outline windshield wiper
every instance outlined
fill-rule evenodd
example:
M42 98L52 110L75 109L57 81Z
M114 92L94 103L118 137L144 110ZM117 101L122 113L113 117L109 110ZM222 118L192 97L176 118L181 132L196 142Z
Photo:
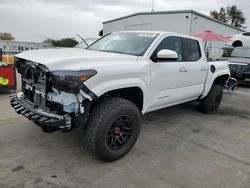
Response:
M103 50L99 50L99 51L112 53L125 54L127 53L118 52L118 51Z

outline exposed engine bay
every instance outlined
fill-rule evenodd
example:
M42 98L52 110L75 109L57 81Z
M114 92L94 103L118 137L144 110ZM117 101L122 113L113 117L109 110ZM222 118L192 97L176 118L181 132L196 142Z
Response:
M58 91L57 89L53 88L52 87L53 92L48 92L47 96L47 100L53 103L53 102L62 105L62 111L66 112L67 113L76 113L81 112L79 113L84 113L84 107L81 105L84 99L85 99L80 93L76 94L69 93L62 91Z
M96 74L96 71L92 70L80 71L55 71L51 72L43 65L32 62L26 61L19 58L16 62L16 66L18 71L22 77L22 93L17 100L17 102L21 98L30 105L31 105L33 109L41 111L44 113L51 113L65 117L65 125L58 127L62 129L66 128L68 130L72 128L71 122L73 122L76 120L81 120L81 122L85 122L87 117L86 109L88 113L90 106L92 101L96 96L82 83L92 76ZM34 122L40 125L43 123ZM47 120L43 122L48 122Z

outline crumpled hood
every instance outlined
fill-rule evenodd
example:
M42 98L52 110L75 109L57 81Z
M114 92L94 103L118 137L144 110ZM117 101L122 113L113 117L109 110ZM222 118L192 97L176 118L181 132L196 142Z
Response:
M61 49L48 49L36 50L26 51L16 55L15 57L45 65L50 71L59 70L78 70L100 66L107 64L112 64L117 65L121 63L129 62L133 63L137 60L137 56L120 54L116 53L103 52L99 51L88 50L77 48L63 48Z

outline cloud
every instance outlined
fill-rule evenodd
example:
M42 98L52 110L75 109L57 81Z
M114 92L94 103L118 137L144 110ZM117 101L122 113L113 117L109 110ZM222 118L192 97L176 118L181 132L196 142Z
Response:
M85 0L0 0L0 15L1 19L0 28L0 32L10 32L15 36L17 40L32 41L42 41L47 38L52 38L75 37L76 32L84 37L92 37L97 36L98 31L102 29L102 22L108 20L137 12L146 11L151 11L151 0L121 0L123 1L115 0L93 0L89 1ZM245 12L245 16L249 17L250 13L248 1L244 0L217 0L211 0L202 2L199 0L178 0L180 1L172 0L155 0L155 10L166 10L189 9L193 9L209 15L209 10L219 9L219 7L235 4Z

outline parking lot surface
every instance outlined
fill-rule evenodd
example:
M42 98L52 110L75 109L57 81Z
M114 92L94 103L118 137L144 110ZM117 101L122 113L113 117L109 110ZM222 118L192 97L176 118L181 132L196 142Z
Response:
M238 88L234 93L224 93L224 100L218 113L211 115L202 114L195 109L196 103L190 103L169 108L147 114L143 118L141 133L135 147L123 159L110 163L105 163L93 157L84 149L83 134L81 130L77 129L68 133L56 132L51 134L43 133L41 129L31 122L13 111L9 104L8 94L0 94L0 188L13 187L20 188L25 187L66 187L83 188L90 187L127 187L131 188L138 187L187 188L250 188L250 88Z

